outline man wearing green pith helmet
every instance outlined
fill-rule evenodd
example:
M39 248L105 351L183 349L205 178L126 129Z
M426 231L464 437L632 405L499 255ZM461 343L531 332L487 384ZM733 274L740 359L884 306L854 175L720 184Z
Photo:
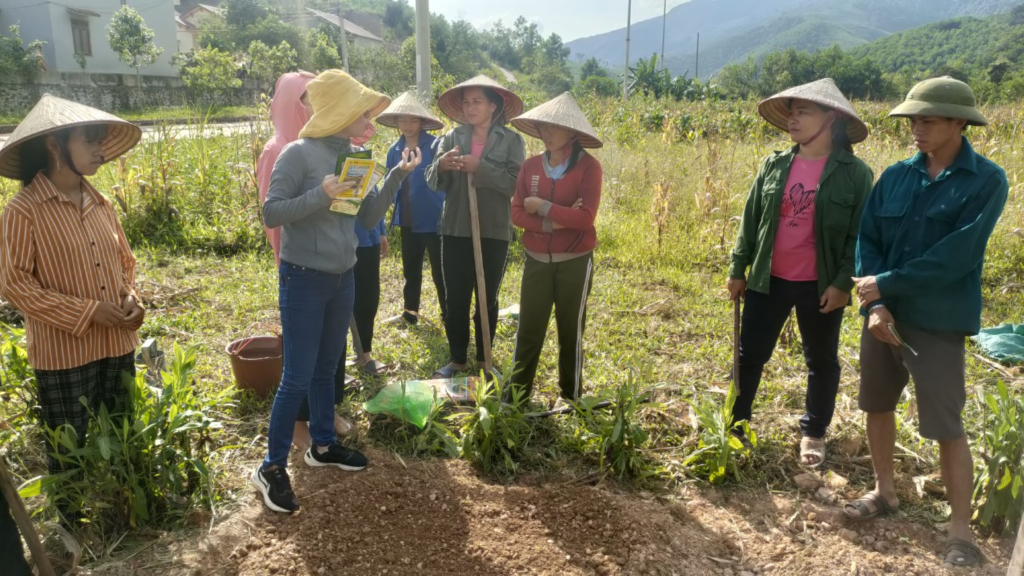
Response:
M865 520L893 512L899 504L895 490L893 460L896 437L895 409L910 378L914 381L921 436L939 442L942 475L951 514L944 559L948 566L974 566L982 560L970 529L973 463L961 416L966 398L964 357L966 337L979 332L982 305L981 277L987 244L1008 197L1008 182L1003 169L974 151L964 132L968 126L986 126L988 122L977 108L974 93L967 84L945 76L920 82L890 115L908 118L918 154L888 168L877 182L865 206L857 248L857 290L865 320L861 343L861 377L859 405L867 414L867 431L876 478L876 489L846 505L845 512L851 518Z

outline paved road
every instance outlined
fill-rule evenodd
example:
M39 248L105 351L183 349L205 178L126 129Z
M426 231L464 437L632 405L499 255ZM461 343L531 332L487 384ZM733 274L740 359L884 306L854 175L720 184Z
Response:
M192 126L188 125L156 126L146 126L142 127L143 133L143 140L150 140L169 130L172 131L177 138L190 138L198 136L205 137L210 137L220 135L227 135L247 132L252 125L248 122L237 122L233 123L209 124L202 130L194 130ZM10 134L4 134L0 136L0 144L5 144Z

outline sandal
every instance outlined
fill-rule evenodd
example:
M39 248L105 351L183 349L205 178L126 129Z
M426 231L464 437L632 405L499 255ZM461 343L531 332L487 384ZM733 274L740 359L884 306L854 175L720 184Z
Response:
M851 502L846 503L844 507L844 514L849 518L856 520L868 520L891 514L896 511L898 506L893 506L888 503L886 499L875 492L870 492ZM868 504L875 506L873 512ZM857 512L851 514L851 510Z
M826 446L823 439L804 436L801 441L800 450L801 465L810 469L816 469L822 466L825 461L826 453ZM805 463L805 458L816 458L817 462L810 464Z
M451 363L436 370L432 375L432 379L450 379L454 377L465 370L464 368L460 369Z
M944 559L946 564L959 567L970 567L980 564L982 556L981 550L974 544L968 541L960 539L950 539L946 544L944 551Z
M380 375L387 371L387 366L375 359L372 359L367 362L358 366L358 370L365 375L372 376Z

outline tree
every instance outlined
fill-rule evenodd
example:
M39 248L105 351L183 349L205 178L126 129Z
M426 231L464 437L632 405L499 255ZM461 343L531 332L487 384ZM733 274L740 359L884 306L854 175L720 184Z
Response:
M225 7L225 20L228 26L237 29L243 29L255 25L256 23L269 17L273 14L270 4L264 0L230 0Z
M141 90L141 79L140 68L154 63L163 52L162 48L157 47L153 41L155 34L145 23L140 14L129 6L123 6L114 14L108 27L108 41L114 52L118 54L120 60L126 64L135 68L137 76L137 85Z
M1009 21L1010 25L1015 26L1024 26L1024 2L1014 7L1010 12L1009 17Z
M250 59L250 74L254 79L268 83L272 83L285 72L296 69L297 65L297 53L288 43L283 41L275 47L271 48L259 40L255 40L249 46L247 51Z
M25 46L20 36L20 28L16 25L12 25L8 36L0 36L0 79L8 81L19 77L26 82L33 82L45 68L45 61L41 55L41 48L46 43L36 40Z
M410 5L402 1L396 0L385 0L383 19L383 23L393 34L397 40L403 40L413 35L414 30L413 27L414 11Z
M205 48L185 54L176 55L175 59L178 64L182 80L189 91L195 98L208 100L220 92L240 87L243 83L238 77L238 68L231 54L215 48Z
M608 77L608 72L599 62L596 57L591 57L583 63L580 73L580 79L584 80L591 77Z
M311 31L308 41L309 50L305 68L312 71L321 71L331 69L337 69L342 67L342 60L339 54L337 46L330 36L321 30Z

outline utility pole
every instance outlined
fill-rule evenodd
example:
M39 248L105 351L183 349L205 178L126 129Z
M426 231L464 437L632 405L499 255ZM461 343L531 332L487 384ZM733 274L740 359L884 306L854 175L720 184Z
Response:
M349 61L347 39L347 35L344 24L345 20L342 14L341 6L341 2L337 2L335 6L335 13L338 17L342 51L343 67L346 72L349 72Z
M661 48L661 68L664 69L665 67L665 41L666 37L667 15L667 0L664 0L663 5L663 32Z
M416 22L415 36L416 40L416 72L417 90L422 101L427 102L432 101L431 78L430 28L429 23L430 18L429 5L429 0L416 0L415 18Z
M630 42L631 20L631 8L632 0L628 0L627 23L626 48L624 73L623 84L623 99L627 99L629 94L628 92L630 53Z
M697 38L696 57L694 79L699 81L699 61L700 39L700 35L698 31Z

